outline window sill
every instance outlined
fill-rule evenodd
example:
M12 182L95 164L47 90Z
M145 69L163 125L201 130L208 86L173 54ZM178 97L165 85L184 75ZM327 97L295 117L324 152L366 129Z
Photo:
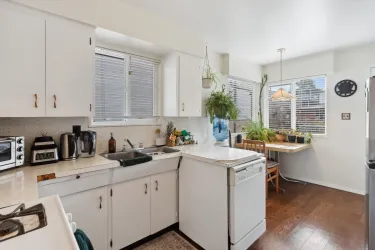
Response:
M130 118L123 121L106 121L94 122L91 118L90 120L89 128L100 127L115 127L134 126L156 126L161 125L161 120L158 116L158 118L150 118L140 119Z

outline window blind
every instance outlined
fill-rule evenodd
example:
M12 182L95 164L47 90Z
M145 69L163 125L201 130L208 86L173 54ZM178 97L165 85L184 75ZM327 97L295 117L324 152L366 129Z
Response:
M319 76L321 77L315 77L297 80L296 83L296 127L297 131L302 132L306 132L316 134L325 134L325 111L326 107L325 94L325 77Z
M157 71L159 63L156 61L140 57L131 56L129 59L130 64L129 75L129 85L130 107L130 116L145 118L154 116L154 109L156 105L156 84L158 76Z
M96 53L95 58L95 109L94 120L105 120L109 119L118 120L125 116L126 104L125 99L126 93L125 70L125 63L124 58L121 54L113 53L106 53L100 50L101 54Z
M95 108L94 121L122 121L128 118L152 118L156 113L157 105L158 70L160 61L144 57L132 55L100 48L96 48L95 79Z
M286 91L290 92L291 90L291 84L284 84L280 85L271 85L268 87L269 109L269 128L274 129L285 130L290 129L292 128L291 123L292 123L291 118L292 117L291 110L291 101L274 101L270 100L271 96L281 87L285 89Z
M254 87L254 82L233 77L229 76L228 81L227 90L231 92L235 103L240 112L237 121L231 121L230 125L231 131L236 132L240 132L243 125L244 125L249 121L253 119L253 109Z

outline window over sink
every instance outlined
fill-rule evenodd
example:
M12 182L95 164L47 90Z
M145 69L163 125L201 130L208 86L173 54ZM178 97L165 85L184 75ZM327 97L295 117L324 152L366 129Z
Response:
M97 47L95 50L95 97L92 122L92 126L135 125L153 125L159 123L157 102L158 104L158 86L160 61L155 59L125 53Z

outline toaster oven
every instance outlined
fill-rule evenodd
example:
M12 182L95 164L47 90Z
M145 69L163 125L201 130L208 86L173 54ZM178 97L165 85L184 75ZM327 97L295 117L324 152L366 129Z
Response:
M24 163L24 137L20 136L1 136L0 139L0 171L12 168L23 165Z

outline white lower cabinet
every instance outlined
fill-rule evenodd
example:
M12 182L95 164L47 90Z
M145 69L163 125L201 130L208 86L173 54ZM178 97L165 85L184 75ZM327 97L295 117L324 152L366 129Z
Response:
M82 229L89 238L93 245L94 249L99 250L103 250L108 249L109 245L108 240L108 203L108 187L101 187L98 188L61 197L61 201L63 205L65 212L73 214L73 221L77 223L77 228Z
M177 197L178 193L177 170L172 168L165 168L165 164L170 164L173 162L163 161L159 161L160 166L152 166L155 167L160 167L168 171L139 178L111 184L110 179L118 181L121 179L114 179L114 176L110 177L110 172L106 170L88 173L80 175L64 177L45 181L38 183L39 198L59 194L61 199L65 212L73 214L73 221L77 223L77 228L81 229L86 233L93 244L95 250L118 250L130 245L175 223L178 221L177 212ZM129 176L123 176L117 173L117 176L127 177Z
M142 178L128 181L112 185L113 196L112 197L112 233L113 249L118 250L159 231L177 222L177 171L174 170Z
M129 245L141 239L150 235L150 208L151 210L150 201L151 192L150 185L150 177L146 177L124 182L112 185L112 190L113 194L112 199L112 235L113 249L117 250Z
M177 171L170 171L168 172L162 173L151 176L151 184L152 188L151 193L151 235L177 222Z

